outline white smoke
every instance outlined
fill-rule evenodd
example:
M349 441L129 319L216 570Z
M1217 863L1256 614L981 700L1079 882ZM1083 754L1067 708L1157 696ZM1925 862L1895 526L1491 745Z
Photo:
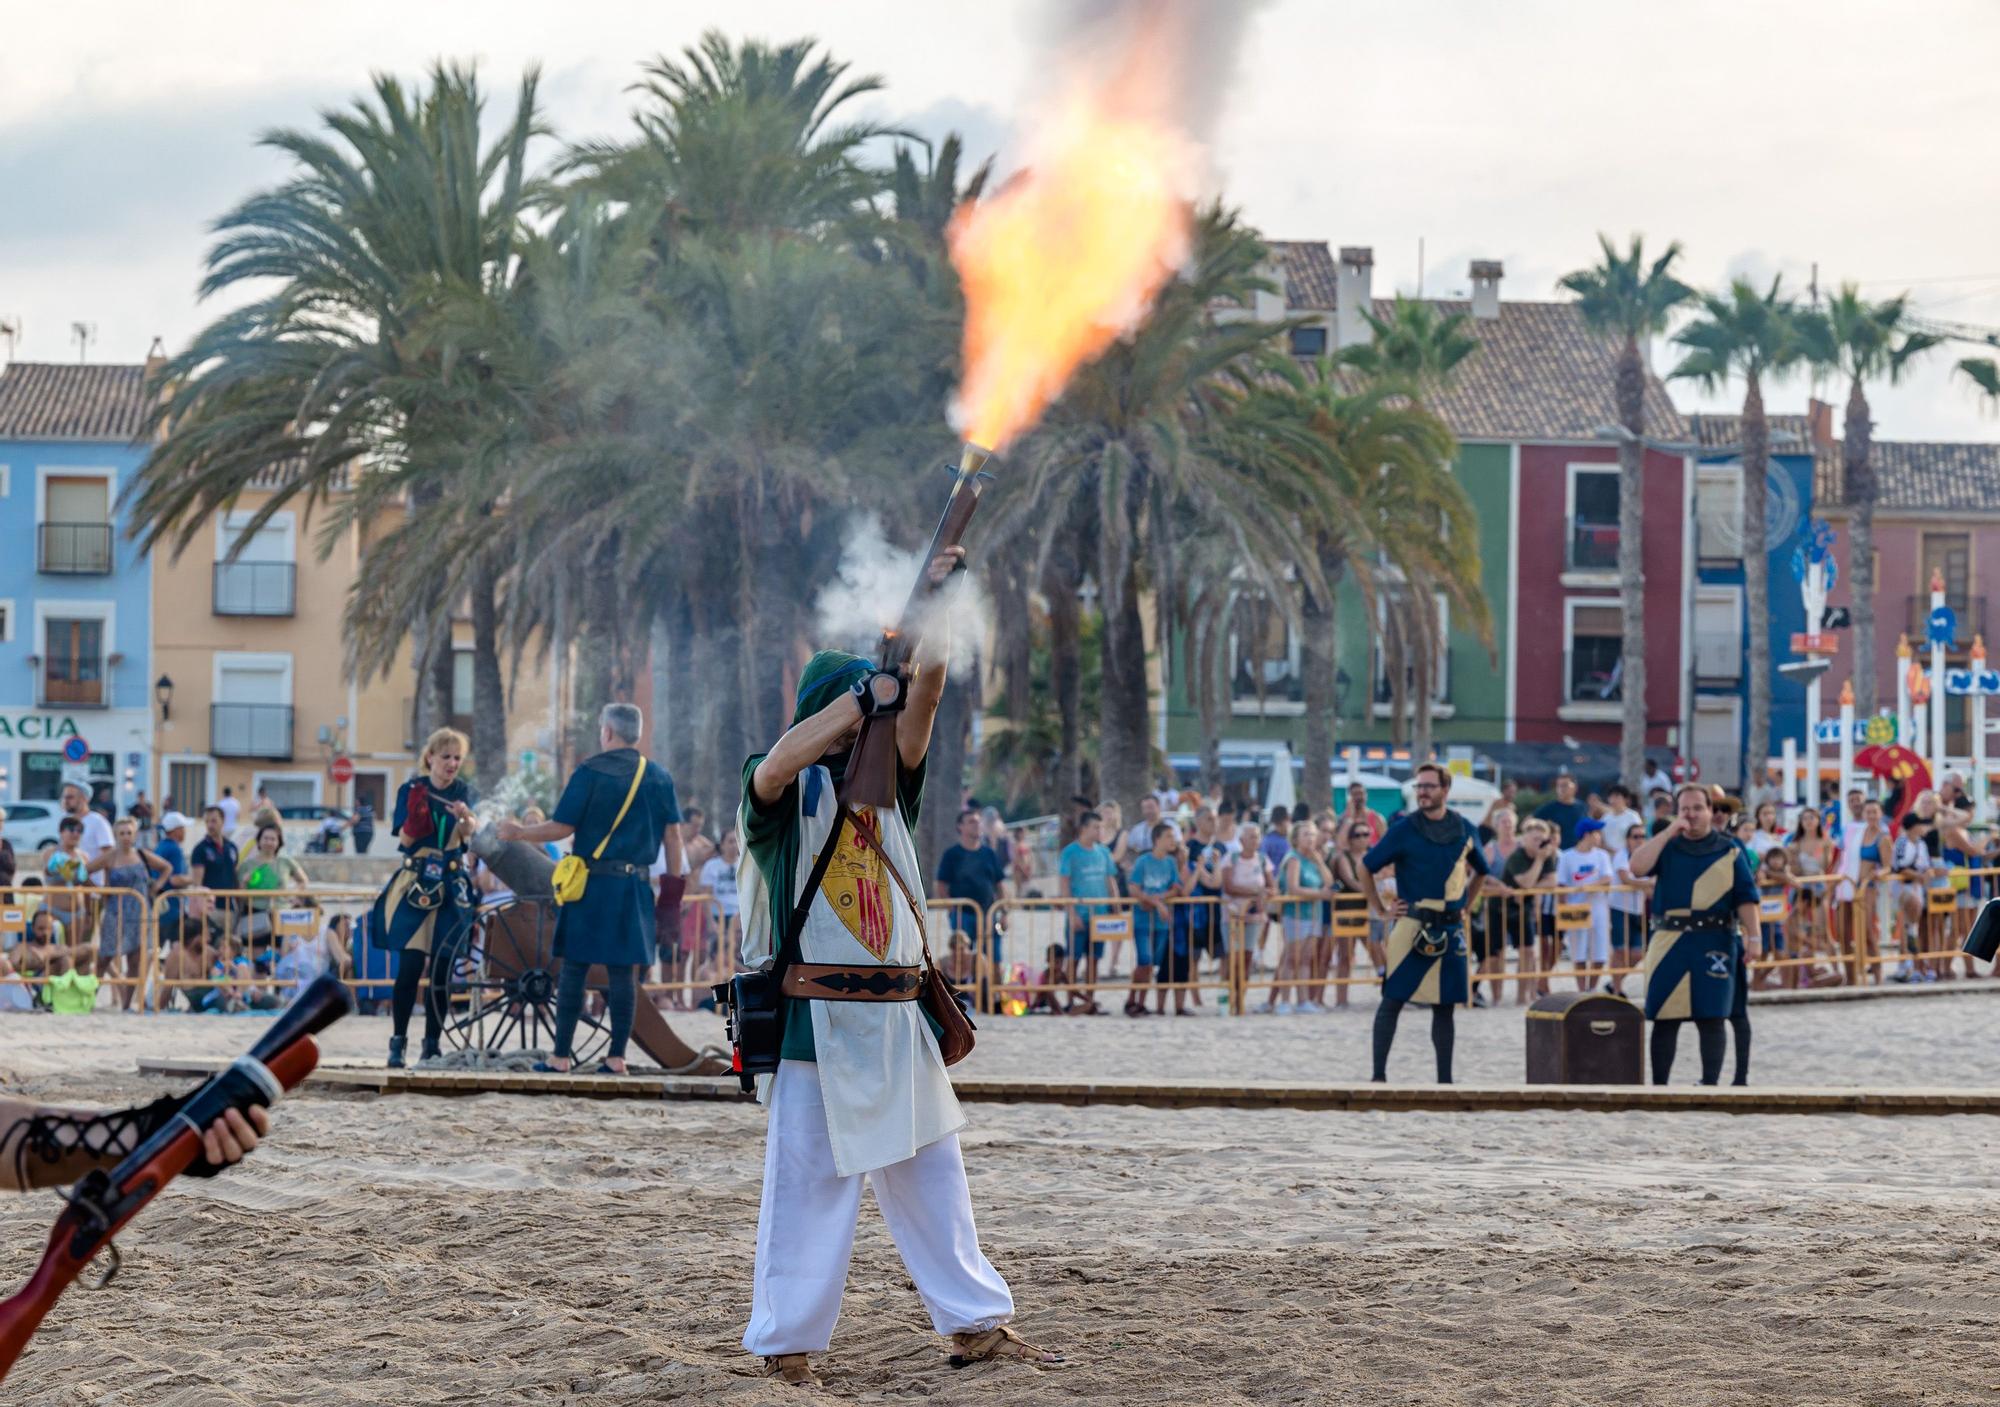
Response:
M883 632L895 627L923 567L923 551L898 548L888 540L879 516L866 514L853 521L834 582L821 590L813 603L819 640L872 657L877 656ZM965 678L988 634L992 608L975 571L968 571L946 588L951 639L950 668L954 677Z

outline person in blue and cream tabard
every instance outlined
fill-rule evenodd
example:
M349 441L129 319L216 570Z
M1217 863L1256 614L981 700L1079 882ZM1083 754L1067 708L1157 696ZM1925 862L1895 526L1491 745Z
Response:
M912 837L948 651L943 622L932 621L919 636L900 712L879 708L884 682L868 659L829 649L813 655L799 680L793 724L768 753L747 759L738 828L746 843L738 868L743 964L767 970L829 837L838 848L810 905L782 984L784 1018L778 1070L759 1085L770 1112L750 1318L742 1344L787 1384L817 1383L807 1355L826 1351L840 1310L864 1181L869 1183L936 1332L951 1339L956 1364L1006 1357L1057 1368L1062 1358L1026 1344L1007 1327L1015 1312L1010 1290L980 1249L956 1130L965 1122L917 991L926 949L918 899L923 875ZM867 708L885 712L893 723L897 757L897 805L842 809L845 770ZM934 584L963 557L956 549L932 560Z
M1656 878L1652 899L1653 928L1645 958L1645 1016L1655 1023L1649 1045L1654 1084L1668 1084L1682 1023L1692 1019L1697 1029L1704 1086L1719 1083L1726 1046L1724 1026L1735 1005L1742 962L1761 955L1760 896L1745 852L1717 827L1709 793L1700 785L1685 785L1674 795L1676 813L1665 829L1632 852L1628 869L1634 876Z
M583 859L588 874L582 896L559 907L555 948L563 960L558 983L554 1050L547 1071L568 1072L573 1060L572 1041L582 1011L586 978L593 965L605 967L611 1045L597 1073L626 1074L625 1055L635 1015L638 971L657 960L657 927L650 867L665 850L660 899L671 907L670 929L677 929L679 904L685 888L680 809L671 775L637 751L645 720L638 706L616 702L605 705L600 716L600 753L582 762L567 782L552 819L529 825L504 820L497 829L500 839L537 844L572 837L572 854Z
M1463 926L1463 910L1482 893L1513 893L1490 873L1476 828L1447 807L1451 775L1441 764L1425 763L1416 768L1413 781L1416 809L1395 820L1361 860L1360 876L1372 913L1395 915L1387 940L1387 970L1373 1030L1373 1081L1385 1082L1388 1057L1403 1006L1411 1002L1432 1006L1432 1034L1438 1082L1451 1083L1455 1035L1454 1006L1469 1001L1468 951ZM1384 902L1374 875L1394 865L1396 897L1392 906Z

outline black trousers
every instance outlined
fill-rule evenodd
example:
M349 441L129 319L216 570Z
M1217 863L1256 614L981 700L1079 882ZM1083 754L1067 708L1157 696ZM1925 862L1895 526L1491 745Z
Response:
M423 1044L426 1050L434 1049L439 1041L444 1010L448 997L449 957L453 945L440 941L434 933L431 953L426 954L405 949L398 954L391 1009L394 1036L405 1038L422 982L428 974L429 985L426 989Z
M573 1037L582 1012L586 978L592 963L564 957L558 983L554 1056L573 1060ZM625 1056L634 1019L637 996L637 969L632 966L607 966L607 1010L611 1039L607 1058L621 1058Z

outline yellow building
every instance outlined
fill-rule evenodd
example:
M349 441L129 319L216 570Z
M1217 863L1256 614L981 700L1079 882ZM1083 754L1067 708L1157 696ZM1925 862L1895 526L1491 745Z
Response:
M294 507L279 511L230 558L231 550L268 498L272 479L260 477L232 510L213 519L177 560L162 549L152 562L157 796L191 814L229 788L247 813L250 799L261 786L280 807L327 805L347 809L366 799L385 820L395 788L415 764L409 734L412 682L407 673L358 688L346 671L342 615L365 546L359 527L350 527L323 560L317 550L317 525ZM338 786L329 774L336 756L353 762L354 780Z
M405 664L361 687L348 674L342 616L370 539L358 525L344 531L330 554L320 557L318 525L291 507L280 511L229 556L268 497L273 478L261 476L228 513L218 514L177 560L161 550L152 562L157 795L191 814L229 789L244 807L260 787L282 808L322 805L348 811L365 799L386 829L396 789L415 769L414 671ZM509 681L510 763L532 753L548 766L553 714L543 652L538 649L517 673L503 658L503 676ZM449 721L469 734L472 714L472 624L462 602L453 619L454 684ZM352 762L353 780L336 784L331 773L337 756ZM503 769L494 761L474 762L485 776Z

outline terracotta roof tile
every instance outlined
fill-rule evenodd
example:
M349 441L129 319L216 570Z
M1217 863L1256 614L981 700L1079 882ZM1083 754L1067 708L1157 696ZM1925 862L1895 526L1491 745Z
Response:
M1430 402L1461 440L1541 441L1587 441L1603 439L1598 428L1617 422L1613 380L1616 346L1587 327L1573 303L1502 301L1497 319L1470 318L1464 327L1481 345L1460 364L1453 387ZM1689 427L1672 403L1657 375L1647 375L1646 432L1651 439L1673 442L1688 440ZM1427 299L1441 313L1470 313L1469 302ZM1377 299L1374 311L1378 317L1389 317L1394 303Z
M1285 277L1288 311L1329 311L1335 308L1337 300L1337 272L1333 256L1326 241L1266 241L1267 247L1277 259Z
M2000 444L1983 442L1914 442L1874 441L1870 449L1878 483L1877 511L1976 513L1986 517L2000 512ZM1838 507L1844 500L1840 442L1815 455L1815 502Z
M59 440L130 443L139 435L146 411L143 365L62 364L14 362L0 372L0 439Z
M1734 414L1714 414L1703 412L1687 417L1692 433L1703 449L1729 449L1741 445L1742 416ZM1776 454L1803 454L1811 451L1811 435L1808 416L1796 414L1775 414L1767 416L1768 426L1774 437L1772 452ZM1790 442L1779 442L1774 438L1779 432L1794 436Z

